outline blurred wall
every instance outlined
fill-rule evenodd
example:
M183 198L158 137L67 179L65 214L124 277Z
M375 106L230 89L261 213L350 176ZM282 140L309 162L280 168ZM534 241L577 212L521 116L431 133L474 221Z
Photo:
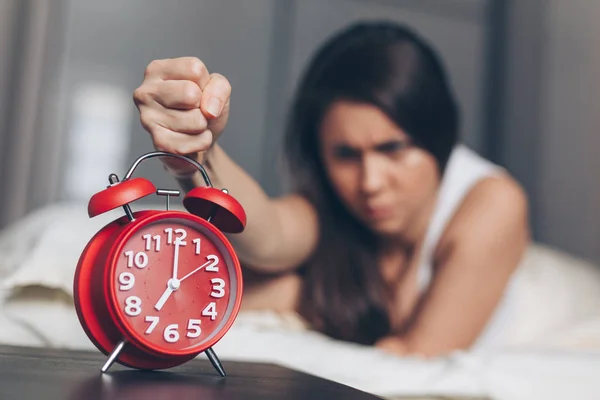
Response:
M60 172L58 156L62 136L59 121L62 117L60 95L60 78L61 64L64 54L62 45L64 41L64 20L65 12L63 0L0 0L0 194L0 227L15 222L29 211L53 201Z
M217 71L230 78L233 88L231 122L219 142L272 195L286 190L278 165L283 124L289 100L298 77L315 48L330 34L356 19L386 18L408 23L425 36L442 55L448 67L450 77L462 106L464 139L476 149L483 151L485 138L482 134L486 43L485 0L423 1L309 0L297 1L255 0L251 1L229 0L178 0L168 4L161 0L96 1L88 0L68 0L70 13L67 26L63 89L67 103L66 121L67 139L65 143L63 198L87 198L106 177L108 168L122 169L137 156L152 149L148 135L141 128L130 94L141 82L145 66L153 59L189 55L201 57L212 71ZM161 185L173 185L174 181L164 174L158 162L143 165L139 173L148 174ZM129 124L125 132L120 132L125 124Z
M16 20L12 18L15 14L17 9L17 3L10 1L0 1L0 54L7 55L12 53L12 38ZM0 121L2 128L5 128L7 111L9 108L10 99L8 95L10 91L10 78L11 60L9 56L0 57ZM5 135L0 135L0 148L2 148Z
M506 31L507 48L505 60L506 65L505 98L501 160L525 186L530 195L535 239L600 263L600 131L600 47L598 43L600 36L600 2L584 0L526 0L514 0L510 2Z
M279 166L281 135L285 113L298 77L315 48L332 32L358 18L389 18L405 22L427 37L442 54L461 105L464 119L463 139L476 150L508 168L524 186L530 198L535 239L600 262L600 231L598 170L600 84L596 76L600 70L600 29L596 21L600 16L600 2L584 0L366 0L175 0L168 4L162 0L61 0L60 15L46 24L63 28L62 40L55 35L45 42L44 53L52 56L51 68L45 68L38 98L43 116L33 126L22 114L18 120L38 131L33 140L38 146L26 152L31 156L29 179L0 182L0 190L12 192L13 186L38 188L37 195L26 204L13 204L21 212L59 199L86 199L104 185L110 171L122 175L136 156L153 149L147 134L142 130L130 94L142 82L144 68L152 59L188 55L200 56L211 70L225 74L234 86L231 123L220 141L230 154L273 195L286 190ZM34 28L12 15L20 9L34 10L34 0L0 0L0 124L5 130L0 135L3 158L14 136L10 121L19 110L14 99L8 97L18 81L28 82L18 60L27 58L19 46L28 44L15 36ZM157 161L148 161L137 172L153 179L158 186L176 186ZM41 162L49 152L60 162L60 174ZM11 166L10 158L4 157L3 163Z
M232 114L227 134L223 135L221 143L240 164L254 176L260 177L261 163L265 131L266 107L271 41L277 33L273 31L275 0L254 0L250 1L230 0L179 0L167 2L163 0L69 0L70 14L67 27L63 87L68 102L66 115L68 138L65 142L65 177L63 197L84 199L101 188L110 172L115 172L122 176L136 157L153 149L149 136L142 128L132 98L133 90L141 84L146 65L155 59L185 56L198 56L205 62L211 72L220 72L229 78L234 88L232 99ZM142 164L135 175L147 176L159 186L176 187L176 182L165 174L159 161L155 159ZM98 108L106 111L98 116ZM76 187L79 182L86 187Z
M547 31L545 48L542 93L543 105L541 111L542 118L540 196L540 237L547 242L555 243L576 253L600 262L600 41L600 2L583 0L552 0L549 8L546 27Z

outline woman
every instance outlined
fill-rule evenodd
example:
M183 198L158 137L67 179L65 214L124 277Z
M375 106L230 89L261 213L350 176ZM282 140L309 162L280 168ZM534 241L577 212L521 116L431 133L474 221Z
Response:
M338 339L373 345L397 354L441 355L457 349L466 349L500 335L509 280L528 243L527 201L520 187L507 173L458 143L459 113L439 59L426 42L406 27L386 22L357 23L334 36L316 53L299 84L286 132L286 148L294 192L280 198L269 198L252 178L230 159L216 141L226 126L229 113L231 88L225 76L210 72L198 58L159 60L149 63L143 84L133 94L144 127L150 134L157 149L187 155L203 162L216 187L228 187L247 211L247 230L231 238L246 272L245 309L267 308L298 312L313 328ZM186 163L163 160L185 189L204 184L200 176Z

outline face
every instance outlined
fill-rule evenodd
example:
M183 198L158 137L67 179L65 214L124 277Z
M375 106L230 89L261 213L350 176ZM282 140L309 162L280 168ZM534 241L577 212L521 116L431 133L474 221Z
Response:
M321 154L326 172L335 191L349 210L372 231L382 235L403 235L422 228L416 225L421 224L434 202L439 182L439 175L435 158L424 150L410 145L410 137L379 109L372 105L339 100L331 106L324 118L320 132Z

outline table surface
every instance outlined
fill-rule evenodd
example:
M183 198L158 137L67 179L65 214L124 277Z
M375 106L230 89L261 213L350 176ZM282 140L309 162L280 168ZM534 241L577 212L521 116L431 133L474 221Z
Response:
M90 352L4 346L0 346L0 399L42 399L47 400L62 399L72 400L87 399L186 399L197 398L214 400L221 399L233 400L238 399L322 399L371 400L380 398L337 383L272 364L222 361L228 376L222 379L207 360L195 359L181 366L161 371L142 371L126 368L115 363L106 374L99 372L106 358L98 352Z

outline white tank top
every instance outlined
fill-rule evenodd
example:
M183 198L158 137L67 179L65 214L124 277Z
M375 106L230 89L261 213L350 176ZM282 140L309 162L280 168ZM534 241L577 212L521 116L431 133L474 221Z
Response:
M454 149L449 159L445 173L440 186L438 199L426 235L422 250L418 276L418 283L421 295L427 290L431 282L433 270L433 255L440 239L447 225L473 186L485 178L505 173L504 169L486 160L464 145L459 144ZM509 285L504 296L484 330L471 350L480 350L501 347L504 342L504 331L511 313L510 312L511 285Z

